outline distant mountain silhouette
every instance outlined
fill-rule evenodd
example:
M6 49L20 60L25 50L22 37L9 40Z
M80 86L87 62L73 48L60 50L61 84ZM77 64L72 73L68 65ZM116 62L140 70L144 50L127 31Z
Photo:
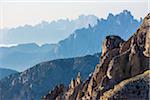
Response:
M116 15L111 14L110 13L106 19L98 19L97 22L96 26L88 25L88 28L83 28L75 30L70 36L56 44L47 44L40 47L37 45L33 43L34 44L25 44L8 48L0 48L0 54L1 52L0 59L0 66L8 67L8 66L14 69L19 70L24 70L40 62L61 58L67 58L72 57L83 56L89 54L93 54L99 52L101 52L101 48L102 42L107 35L116 35L120 36L125 40L131 36L137 29L141 23L142 20L139 21L135 19L134 18L130 12L126 10L124 10L124 11Z
M82 15L77 18L73 20L66 19L62 19L55 21L50 22L44 21L34 26L28 25L18 27L9 29L4 29L0 31L0 33L3 37L2 38L4 39L0 39L0 44L16 44L29 43L34 42L39 44L50 43L56 43L68 37L74 30L85 27L87 28L89 23L90 24L93 26L96 24L98 17L97 17L93 15Z
M31 44L20 44L20 45L7 48L8 47L1 47L0 50L0 66L4 66L2 67L7 68L15 69L21 71L26 69L36 64L41 62L50 60L50 58L56 58L54 54L51 53L53 52L55 47L57 46L52 44L51 45L49 44L42 45L40 48L37 44L33 43L29 43Z
M9 69L4 68L0 68L0 79L1 79L10 75L11 74L17 73L17 71Z

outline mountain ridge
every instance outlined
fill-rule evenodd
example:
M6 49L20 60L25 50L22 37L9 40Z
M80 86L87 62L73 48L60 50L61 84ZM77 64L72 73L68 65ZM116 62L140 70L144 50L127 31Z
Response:
M30 25L19 26L15 28L5 29L0 30L0 34L2 34L3 38L0 42L0 44L22 44L29 43L33 42L42 45L40 44L51 43L56 43L63 39L68 37L74 30L85 27L88 27L88 24L92 24L90 25L93 26L95 25L98 18L99 17L97 17L93 15L81 15L77 18L72 20L66 19L61 19L54 21L49 22L47 21L43 21L40 23L34 26ZM40 36L39 37L39 38L36 37ZM23 36L25 37L20 37Z
M33 49L31 50L23 50L21 51L15 50L11 48L0 48L0 60L3 62L0 62L0 66L4 66L5 67L9 66L14 69L21 71L22 71L38 63L45 61L47 61L60 58L67 58L80 56L84 56L89 54L93 54L99 52L101 52L101 48L102 42L104 39L106 35L111 34L122 36L123 36L123 39L125 39L132 35L132 33L134 33L142 21L137 21L129 11L125 10L124 11L120 13L115 15L111 14L110 13L106 19L101 19L97 20L97 24L94 26L90 25L89 24L87 28L83 28L75 30L69 37L61 41L57 44L47 44L44 49L40 46L41 47L37 46L30 47ZM32 51L36 51L32 53L29 52ZM16 48L20 46L15 46ZM108 27L112 27L113 28L108 28ZM20 58L24 58L23 60Z

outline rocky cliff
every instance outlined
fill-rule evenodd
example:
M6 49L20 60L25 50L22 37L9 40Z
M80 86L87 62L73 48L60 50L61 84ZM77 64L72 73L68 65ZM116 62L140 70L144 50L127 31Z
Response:
M77 79L71 81L71 83L69 87L68 88L64 88L63 91L60 89L58 88L56 93L54 89L52 93L51 94L51 92L45 96L44 95L43 99L48 100L54 100L52 99L61 100L97 100L102 99L106 100L109 99L111 100L116 98L117 99L121 98L134 99L132 98L137 99L141 98L144 99L148 99L149 80L149 72L150 71L146 72L145 71L149 70L150 52L150 14L148 14L144 19L143 23L142 24L136 32L126 41L125 41L118 36L110 35L112 36L107 36L103 43L102 49L102 53L101 57L100 62L96 67L95 70L88 79L83 82L81 81L80 74L78 74ZM52 94L53 93L57 94L53 94L53 98L50 98ZM142 94L136 92L140 91ZM133 95L134 93L138 93L136 94L138 95ZM139 76L136 76L140 74L143 74ZM58 90L61 90L61 91L58 92ZM141 73L145 72L145 74ZM128 79L128 81L124 80ZM139 77L141 78L136 78Z

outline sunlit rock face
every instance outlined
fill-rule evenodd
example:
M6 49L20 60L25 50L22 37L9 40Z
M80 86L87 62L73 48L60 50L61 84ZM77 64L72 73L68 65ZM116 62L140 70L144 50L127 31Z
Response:
M124 41L124 40L119 37L120 36L115 36L113 35L111 36L107 36L104 41L103 43L102 50L102 56L103 56L109 51L115 48L119 48Z
M143 73L134 77L124 80L118 84L114 86L114 88L107 91L103 94L104 95L100 97L100 100L109 100L120 99L135 100L148 100L149 98L149 91L150 85L149 81L150 77L150 70L149 70L147 71L146 71Z

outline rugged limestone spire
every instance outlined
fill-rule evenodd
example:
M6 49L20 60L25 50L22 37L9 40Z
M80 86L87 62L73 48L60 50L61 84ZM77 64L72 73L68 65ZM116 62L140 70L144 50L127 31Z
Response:
M74 88L75 86L75 80L73 78L71 81L70 88Z
M74 88L78 85L81 84L81 79L80 72L78 72L76 80L72 79L71 81L71 85L70 83L69 88L73 89Z
M81 80L80 71L77 76L77 80L76 78L77 84L79 84L81 83Z

